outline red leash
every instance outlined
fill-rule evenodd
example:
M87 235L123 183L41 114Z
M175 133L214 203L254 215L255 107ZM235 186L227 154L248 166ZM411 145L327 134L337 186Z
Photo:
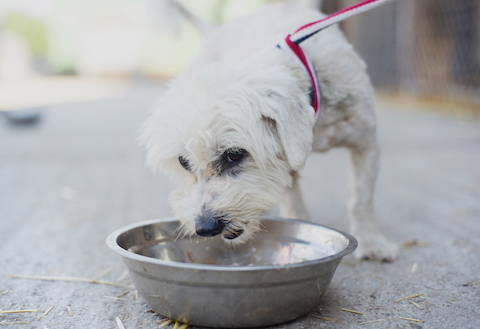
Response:
M292 34L287 35L283 41L277 46L282 49L290 49L295 56L300 62L305 69L308 76L311 81L311 104L316 114L318 114L320 106L320 87L313 64L300 46L300 43L326 28L332 25L340 22L352 16L365 12L392 0L367 0L343 9L324 18L304 25L299 28Z

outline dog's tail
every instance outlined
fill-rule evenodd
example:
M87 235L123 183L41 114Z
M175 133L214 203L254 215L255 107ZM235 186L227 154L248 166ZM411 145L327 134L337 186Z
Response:
M155 13L164 24L164 25L168 25L169 29L176 30L178 29L178 25L181 20L186 20L196 28L200 32L205 35L210 31L212 27L206 22L189 10L183 5L179 2L175 0L150 0L149 2L153 10L155 10Z

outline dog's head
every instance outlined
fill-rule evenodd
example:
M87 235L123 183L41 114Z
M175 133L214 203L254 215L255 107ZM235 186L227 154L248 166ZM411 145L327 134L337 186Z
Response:
M274 205L285 188L291 184L291 172L300 169L311 149L314 119L313 111L309 105L306 90L291 71L284 67L259 67L252 66L229 68L218 64L192 70L173 81L163 96L155 111L147 121L142 134L142 141L147 150L147 162L153 169L159 169L176 178L177 186L169 198L175 215L184 223L184 233L205 236L221 235L227 242L240 243L250 238L259 228L259 218Z

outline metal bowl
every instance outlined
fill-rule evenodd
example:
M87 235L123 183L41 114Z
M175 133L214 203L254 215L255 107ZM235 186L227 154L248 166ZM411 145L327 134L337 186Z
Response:
M355 250L357 242L352 236L330 228L304 221L277 218L263 220L263 230L256 234L255 238L243 245L234 247L227 244L220 238L184 238L178 237L180 223L175 219L151 220L127 226L112 233L107 239L107 245L122 257L139 292L154 311L172 319L198 326L238 328L268 326L292 320L308 313L319 304L321 295L325 292L342 257Z

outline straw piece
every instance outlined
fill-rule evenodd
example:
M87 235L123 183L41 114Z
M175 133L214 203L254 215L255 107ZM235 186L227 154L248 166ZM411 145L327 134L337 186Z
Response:
M423 294L418 294L420 293L412 295L402 297L394 302L396 302L396 303L406 300L412 299L423 296Z
M418 240L416 239L411 239L413 240L408 240L403 242L402 244L401 242L401 246L406 248L413 247L418 245Z
M183 324L183 325L178 328L180 329L187 329L188 328L188 324Z
M3 295L7 294L9 291L7 288L6 290L0 291L0 296Z
M116 316L115 320L117 325L119 329L126 329L123 323L118 316L117 318Z
M424 321L422 320L421 320L413 318L405 317L399 317L400 319L410 321L419 323Z
M38 310L36 309L21 309L19 310L0 310L0 314L6 314L19 313L23 313L38 312Z
M121 293L116 296L117 298L121 298L128 294L128 293L131 291L127 290Z
M135 290L134 293L133 299L136 300L139 298L138 291L139 290Z
M73 316L74 315L72 309L71 305L69 303L66 307L67 312L69 316Z
M315 318L320 319L326 321L333 322L337 323L341 321L339 320L331 317L323 316L314 316Z
M108 298L114 300L123 300L121 298L114 296L110 296L106 295L103 297Z
M324 320L322 321L327 321L336 323L340 323L341 321L341 320L328 316L324 316L321 314L314 312L310 314L313 317L317 319Z
M173 329L178 329L179 323L178 321L175 321L175 323L173 327Z
M45 316L49 314L50 312L54 307L55 306L50 306L43 314L43 316Z
M171 323L172 323L172 321L168 319L165 320L159 324L159 328L163 328L167 326Z
M410 301L411 305L412 304L417 308L421 310L424 310L424 308L419 304L413 301Z
M12 325L23 324L30 324L30 322L26 321L1 321L0 324L0 326Z
M126 289L132 289L132 287L124 285L119 283L106 281L87 278L74 277L62 276L37 276L23 275L19 275L13 274L15 275L11 275L11 278L24 279L36 280L51 281L55 281L76 282L80 282L93 284L106 285L125 288Z
M351 313L359 315L364 315L364 313L359 311L354 310L345 308L340 308L341 311L342 309L342 311Z
M380 322L387 321L384 319L378 319L369 321L361 322L360 321L359 325L363 325L375 323Z
M418 265L417 263L414 263L411 268L411 273L415 273L417 271Z
M44 313L39 315L37 318L37 320L39 320L48 315L50 312L54 307L55 306L50 306Z

